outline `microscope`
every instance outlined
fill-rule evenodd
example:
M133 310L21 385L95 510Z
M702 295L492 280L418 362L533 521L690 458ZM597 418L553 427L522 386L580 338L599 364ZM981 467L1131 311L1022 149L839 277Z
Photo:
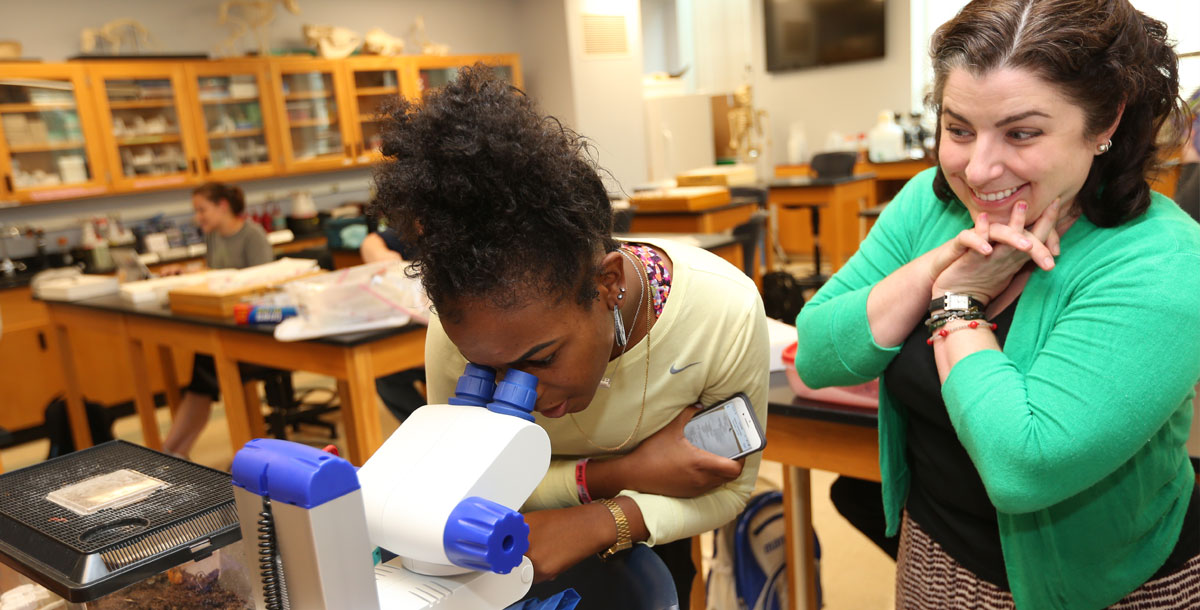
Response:
M244 560L261 578L253 594L256 609L501 610L523 598L533 581L533 566L526 556L529 529L518 510L549 469L551 442L531 414L536 400L537 377L511 369L497 387L493 370L468 364L448 405L428 405L415 411L359 470L339 457L304 445L273 439L254 439L235 455L232 470L235 501L242 533ZM523 604L516 607L568 610L579 598L569 590L537 605ZM397 556L379 563L380 548Z

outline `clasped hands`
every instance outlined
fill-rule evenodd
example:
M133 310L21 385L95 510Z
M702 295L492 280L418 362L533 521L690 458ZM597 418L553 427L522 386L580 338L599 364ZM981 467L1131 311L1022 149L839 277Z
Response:
M932 294L935 298L947 292L966 293L986 303L991 301L1007 287L1017 273L1030 261L1047 272L1055 266L1054 258L1060 254L1059 220L1061 199L1056 198L1031 225L1026 226L1028 205L1022 200L1014 205L1009 221L1003 224L991 222L986 212L979 213L973 228L964 230L934 251L929 269L933 287Z

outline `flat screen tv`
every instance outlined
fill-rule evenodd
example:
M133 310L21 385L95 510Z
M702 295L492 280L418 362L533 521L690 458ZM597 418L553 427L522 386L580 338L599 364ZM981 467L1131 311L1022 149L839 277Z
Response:
M768 71L775 72L830 65L885 57L885 0L763 0L767 66Z

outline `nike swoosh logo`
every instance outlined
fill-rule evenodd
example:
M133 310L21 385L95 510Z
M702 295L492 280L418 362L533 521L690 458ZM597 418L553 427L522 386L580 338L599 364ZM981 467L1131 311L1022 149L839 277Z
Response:
M672 364L669 370L672 375L683 371L687 369L701 363L698 361L688 364L681 368L677 368Z

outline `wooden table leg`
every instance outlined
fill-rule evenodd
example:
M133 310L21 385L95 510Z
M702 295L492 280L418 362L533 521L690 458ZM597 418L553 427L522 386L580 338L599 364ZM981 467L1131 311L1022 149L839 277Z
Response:
M690 593L690 608L698 610L703 610L706 606L706 579L707 575L703 570L703 553L700 534L692 537L691 554L693 563L696 573L693 579L692 586ZM677 592L678 596L682 598L688 593L685 592Z
M245 408L248 415L248 422L252 438L264 438L266 435L265 419L262 414L262 402L259 395L259 382L255 380L244 381L242 386Z
M382 434L370 354L365 348L351 348L346 355L346 363L347 379L338 383L345 434L347 444L345 457L356 466L361 466L382 443Z
M817 610L817 580L816 567L814 558L810 474L808 469L785 465L783 491L787 547L789 551L787 559L789 594L791 598L791 608L798 610Z
M130 360L132 367L135 405L142 429L144 446L161 452L163 446L157 422L144 345L140 339L130 338L127 343Z
M66 388L67 412L76 451L89 447L93 443L83 398L80 388L79 376L76 368L68 330L65 325L53 323L54 331L58 338L59 349L63 370L63 376Z
M158 349L165 389L164 391L170 412L173 417L177 410L181 400L180 389L180 385L176 371L172 350L169 345L159 345Z
M261 414L248 414L240 371L236 361L229 358L222 352L213 354L221 394L223 398L226 418L234 454L254 437L249 419L252 415L257 416ZM224 350L215 350L220 352Z

